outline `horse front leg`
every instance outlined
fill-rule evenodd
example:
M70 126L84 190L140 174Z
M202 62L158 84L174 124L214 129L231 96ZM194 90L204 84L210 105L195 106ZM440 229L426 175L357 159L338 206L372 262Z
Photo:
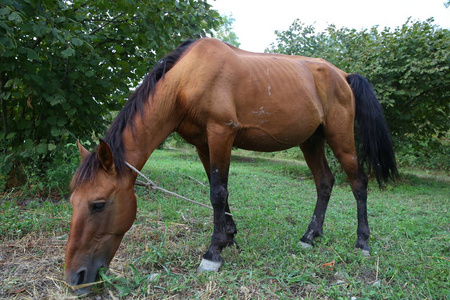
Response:
M223 262L223 258L221 257L221 253L224 248L233 244L233 238L236 231L234 227L234 232L229 232L226 220L226 209L225 209L228 196L226 185L222 184L214 185L212 179L210 197L211 195L211 201L214 211L213 215L214 221L214 230L211 238L211 242L208 251L203 256L202 261L198 269L199 272L204 271L218 271Z
M209 152L209 148L206 144L201 146L196 146L197 151L200 159L203 165L208 178L208 180L211 186L211 168ZM231 235L231 239L233 239L234 235L238 232L237 231L236 225L232 217L228 202L228 196L227 194L225 205L225 209L226 215L225 213L226 225L226 231L229 236ZM234 243L237 245L236 241ZM211 198L212 200L212 195Z
M200 157L207 171L210 183L210 197L213 208L213 219L214 229L210 245L207 252L203 256L201 263L198 269L199 272L206 271L218 271L223 263L221 255L222 250L226 247L235 244L234 237L237 232L236 225L231 215L225 213L230 213L228 202L228 192L227 188L229 167L231 154L231 146L229 147L220 147L218 151L209 150L209 158L210 163L207 162L206 155L200 153L200 149L198 147ZM223 150L229 148L228 152Z

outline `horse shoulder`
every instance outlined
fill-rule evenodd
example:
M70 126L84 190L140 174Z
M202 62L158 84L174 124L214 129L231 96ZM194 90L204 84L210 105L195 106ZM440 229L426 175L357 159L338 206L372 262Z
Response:
M184 125L190 124L192 128L202 126L209 122L218 122L223 123L231 119L235 118L235 108L233 100L233 93L230 93L239 70L238 56L231 48L222 42L214 39L205 38L198 41L180 63L177 69L180 74L180 78L178 90L178 100L180 105L186 108L186 115L184 119ZM222 116L223 120L214 121L218 116ZM181 129L189 127L184 126Z

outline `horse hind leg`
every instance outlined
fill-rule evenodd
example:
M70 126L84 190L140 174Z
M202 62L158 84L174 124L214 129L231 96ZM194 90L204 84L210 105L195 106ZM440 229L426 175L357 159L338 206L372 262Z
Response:
M331 193L335 180L328 165L325 155L325 140L323 135L322 128L319 128L312 137L311 137L300 146L306 161L313 175L317 192L317 200L312 219L305 233L300 241L304 248L311 247L314 238L323 234L323 225L324 219Z
M358 223L357 228L357 235L356 248L361 248L364 254L369 255L370 251L368 243L370 232L367 214L367 192L368 178L358 161L353 134L353 131L347 131L350 133L346 136L332 136L334 135L327 136L327 140L334 154L340 163L346 174L349 180L352 191L357 203L357 219Z

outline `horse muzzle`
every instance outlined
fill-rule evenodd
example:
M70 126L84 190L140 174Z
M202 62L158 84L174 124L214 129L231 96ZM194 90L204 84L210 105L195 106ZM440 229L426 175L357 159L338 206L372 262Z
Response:
M75 271L65 270L65 278L66 282L69 286L74 294L79 295L84 295L89 293L91 287L96 284L96 280L98 276L99 270L101 268L107 268L107 265L101 262L94 263L88 267L83 267L79 268Z

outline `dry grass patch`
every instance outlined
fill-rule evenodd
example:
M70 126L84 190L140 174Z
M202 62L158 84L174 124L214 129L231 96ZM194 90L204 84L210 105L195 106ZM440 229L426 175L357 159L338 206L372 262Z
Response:
M63 265L66 237L50 236L46 236L36 233L30 233L17 240L10 240L2 241L0 245L0 284L0 298L17 299L54 299L69 298L67 289L61 281L63 277Z

